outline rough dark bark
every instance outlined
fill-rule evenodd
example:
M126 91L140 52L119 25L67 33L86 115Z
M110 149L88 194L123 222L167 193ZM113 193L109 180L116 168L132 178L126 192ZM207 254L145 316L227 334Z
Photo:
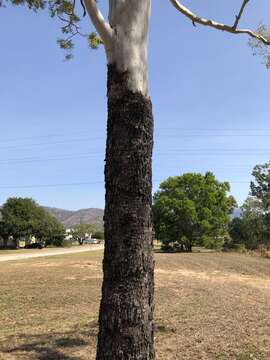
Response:
M106 200L104 220L105 240L105 250L103 266L104 275L99 320L99 331L97 353L96 360L151 360L155 359L153 333L153 311L154 273L152 219L151 207L152 203L152 173L151 169L153 138L153 122L151 101L139 93L134 93L128 90L127 85L128 73L119 73L114 66L110 65L108 69L108 116L106 162L105 168Z

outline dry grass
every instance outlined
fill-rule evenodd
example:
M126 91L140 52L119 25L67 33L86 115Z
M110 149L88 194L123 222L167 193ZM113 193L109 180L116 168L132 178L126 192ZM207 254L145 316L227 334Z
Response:
M186 359L191 360L251 360L270 360L270 260L235 254L197 253L195 254L156 254L156 347L158 360ZM0 264L0 359L7 360L85 360L94 360L101 278L101 253L95 252L4 263Z
M0 249L0 256L9 255L23 254L28 253L36 253L37 251L37 249L26 249L20 248L22 249L16 249L16 250L11 249L3 250L5 249Z

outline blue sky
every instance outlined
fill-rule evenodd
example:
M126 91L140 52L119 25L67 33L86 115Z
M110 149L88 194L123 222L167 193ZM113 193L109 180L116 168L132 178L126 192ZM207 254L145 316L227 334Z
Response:
M30 196L44 205L73 209L104 206L103 174L106 128L106 64L103 49L97 51L89 50L82 39L78 39L74 52L75 58L70 62L64 62L64 53L56 46L56 39L60 35L58 22L49 18L46 12L34 14L23 8L12 8L8 6L0 11L1 66L0 109L0 205L10 196ZM200 172L213 171L219 180L231 181L231 192L241 204L248 195L252 166L270 160L269 88L270 73L262 64L262 59L253 56L246 36L236 36L197 26L196 28L170 5L169 1L154 0L149 47L149 65L150 83L155 119L155 144L153 164L154 189L158 188L158 183L167 177L191 171ZM201 15L225 22L232 22L241 1L229 0L186 0L185 4ZM266 19L270 9L269 0L261 0L250 3L241 25L254 28ZM91 31L91 25L86 17L83 28ZM103 9L106 2L99 1Z

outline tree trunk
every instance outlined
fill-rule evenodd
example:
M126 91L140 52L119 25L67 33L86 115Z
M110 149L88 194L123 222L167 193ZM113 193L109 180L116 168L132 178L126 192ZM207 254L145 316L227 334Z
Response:
M8 243L8 237L3 237L3 249L7 249Z
M106 200L104 220L105 240L105 250L103 266L104 275L99 320L99 331L97 353L96 360L151 360L155 358L153 340L153 300L154 284L153 273L154 269L151 202L152 204L152 176L151 171L153 136L153 125L152 108L150 99L141 93L130 90L129 83L129 72L120 72L115 65L111 63L108 67L108 118L106 160L105 172Z
M147 55L149 17L150 17L151 0L109 0L109 24L105 24L97 11L95 1L88 7L90 16L103 37L108 61L108 118L105 175L106 198L104 219L105 247L103 266L104 275L99 318L99 333L96 360L154 360L153 310L154 272L152 218L151 208L152 202L152 170L153 122L152 107L148 92Z

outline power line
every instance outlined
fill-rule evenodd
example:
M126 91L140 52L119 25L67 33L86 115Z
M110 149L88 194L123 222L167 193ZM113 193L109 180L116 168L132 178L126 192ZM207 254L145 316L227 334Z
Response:
M270 137L270 129L215 129L208 129L200 128L195 129L167 127L161 127L156 129L156 133L160 131L179 131L188 133L186 134L175 134L171 135L167 134L163 134L163 136L186 136L190 137L195 136L231 136L235 137L242 136L255 136ZM1 140L1 143L17 142L19 141L37 139L44 139L54 137L59 137L63 139L63 137L70 136L72 139L64 141L66 142L70 142L90 139L91 140L104 139L106 134L104 131L103 136L98 137L84 138L74 139L74 134L83 134L92 132L94 130L88 129L78 131L73 131L72 134L58 133L53 133L42 135L35 135L31 136L21 137L6 139ZM35 146L58 143L58 142L45 142L47 143L35 144L31 145ZM227 132L237 132L234 134L230 134ZM256 133L257 132L264 132L264 134ZM224 132L224 134L220 134L220 132ZM211 132L208 135L207 132ZM252 134L249 132L255 132ZM62 140L59 142L62 143Z
M269 155L270 157L270 149L217 149L213 148L211 149L207 149L199 148L197 149L182 149L170 150L166 152L154 152L154 155L163 156L171 156L176 155L181 156L185 155L194 156L212 156L233 155L242 156L247 155L251 156L262 155Z
M171 134L161 135L167 138L170 137L179 137L177 138L189 137L193 138L194 137L238 137L236 138L243 137L270 137L270 133L268 134L202 134L197 133L195 134ZM160 137L160 134L159 135Z
M86 182L68 183L63 183L45 184L30 185L12 186L8 186L10 185L4 186L0 186L0 189L18 189L37 188L57 187L72 186L82 186L87 185L100 184L104 182L100 181L94 181L92 182Z
M235 131L241 132L242 131L252 131L256 132L257 131L270 132L270 129L252 128L254 129L248 128L194 128L190 128L172 127L157 127L157 129L162 130L171 130L188 131L192 131L199 132L199 131L203 132L210 131L212 132L217 131L222 132L220 131L226 132L226 131L230 132Z
M10 185L4 186L0 186L0 189L19 189L46 188L56 187L77 186L81 186L99 184L105 184L105 182L103 181L95 181L91 182L84 182L64 183L44 184L26 185L16 186L8 186ZM228 180L220 181L222 182L228 182L231 184L241 184L250 183L250 181L237 181L231 180L233 181ZM154 179L153 184L158 184L166 180L167 179L163 179L161 180L155 180Z
M270 148L260 148L262 149L254 148L255 149L249 148L185 148L181 149L172 149L163 154L171 153L176 152L199 152L203 151L208 152L212 152L216 151L223 152L223 151L228 152L252 152L261 151L270 152Z
M93 129L91 129L87 128L89 129L73 130L72 129L72 133L63 133L65 132L59 133L51 133L39 135L26 136L22 137L10 138L6 138L2 140L1 139L1 143L15 142L25 140L49 138L54 137L58 137L62 138L66 136L70 136L73 137L75 133L76 134L84 134L93 132ZM94 132L98 131L95 128Z
M181 156L185 155L194 156L211 156L234 155L246 155L250 156L265 155L270 155L270 149L201 149L183 149L173 150L166 152L154 152L153 157L156 162L156 156ZM0 165L12 165L18 163L30 163L46 161L52 161L67 160L85 158L90 158L94 156L100 157L104 157L106 155L102 152L88 152L90 153L72 154L67 154L60 157L49 157L51 158L33 157L12 158L6 159L0 159Z
M18 158L4 159L0 159L0 164L8 165L12 165L15 163L28 163L46 161L51 161L66 160L82 158L87 158L98 155L100 155L103 153L92 152L90 153L84 153L75 155L71 154L64 155L63 157L42 158L32 157Z
M98 140L104 140L104 138L102 137L88 137L86 138L72 139L60 141L50 142L39 143L29 144L14 145L8 146L0 146L0 149L13 149L30 148L38 146L44 146L59 145L75 143L80 142L78 143L84 142Z

